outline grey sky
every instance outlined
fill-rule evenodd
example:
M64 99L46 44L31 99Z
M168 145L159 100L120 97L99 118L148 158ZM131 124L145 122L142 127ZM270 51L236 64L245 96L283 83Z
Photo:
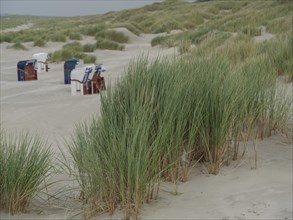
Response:
M163 0L104 0L106 1L98 0L66 0L68 1L60 0L0 0L1 6L1 15L8 14L26 15L49 16L74 16L91 15L102 14L107 12L139 7L156 2L159 2Z

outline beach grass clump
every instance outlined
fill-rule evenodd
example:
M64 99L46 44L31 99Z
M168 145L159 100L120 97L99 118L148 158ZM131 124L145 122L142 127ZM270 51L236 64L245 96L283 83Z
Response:
M180 44L179 42L178 52L182 55L182 54L187 53L191 51L191 41L189 40L181 40Z
M36 136L30 135L27 133L14 136L9 135L5 132L1 131L0 138L0 174L1 178L0 183L0 209L8 212L12 214L28 211L29 206L33 197L45 187L46 181L50 175L50 171L52 167L51 160L52 155L50 149L42 139Z
M151 46L153 47L159 45L163 45L163 42L165 42L165 36L157 36L151 40Z
M87 44L83 45L83 52L94 52L96 49L96 44Z
M288 15L290 16L285 16L281 17L268 21L266 27L267 27L267 31L271 33L277 34L281 34L290 30L292 31L292 16Z
M72 40L82 40L82 35L80 33L76 32L70 32L68 35L69 39Z
M83 46L80 42L74 41L76 42L69 43L64 45L62 48L65 49L73 51L82 52L83 50Z
M289 34L284 34L286 35L281 35L269 41L266 41L258 45L257 46L257 53L260 54L266 54L267 56L268 61L272 64L272 68L274 69L276 74L281 75L286 75L290 83L293 79L293 66L292 62L293 56L292 45L293 47L293 41Z
M157 197L160 180L170 181L176 185L179 181L188 181L190 167L199 160L206 165L208 173L218 174L223 163L231 157L229 149L232 142L234 148L233 159L237 158L241 134L246 133L248 138L255 137L255 129L259 134L265 130L274 129L279 129L281 125L269 122L278 120L285 123L288 112L285 107L290 101L283 102L280 108L276 98L272 98L276 87L268 66L264 59L259 58L256 62L251 61L239 69L234 71L227 60L215 55L207 58L197 58L186 56L179 59L168 59L164 58L152 60L143 57L129 65L125 77L120 80L114 88L107 90L107 93L101 96L101 117L79 127L69 146L72 158L77 170L73 171L76 175L81 187L81 193L85 208L89 215L99 212L112 212L121 204L126 217L137 217L143 203L148 202ZM275 113L269 115L270 110Z
M81 32L83 35L94 36L98 33L107 29L108 26L106 24L100 23L102 24L94 25L87 25L81 28Z
M180 137L185 130L186 122L179 130L174 127L178 120L177 115L173 112L174 108L170 103L164 114L165 100L175 100L170 98L167 91L175 91L171 94L182 100L174 88L170 83L173 79L165 78L174 66L166 62L166 68L161 69L161 64L155 62L148 68L148 61L142 60L136 64L132 64L129 70L127 79L123 79L119 86L109 92L102 100L102 121L95 121L86 128L79 129L71 151L77 165L79 170L78 177L82 190L87 190L81 193L86 196L84 201L89 202L94 201L100 205L87 204L91 207L98 207L111 213L120 203L124 209L126 217L137 216L143 202L156 198L160 172L165 171L164 177L176 182L180 176L178 167L182 152L181 140L176 140L175 136L170 140L170 133ZM174 121L169 119L171 129L166 129L160 122L166 121L170 114L174 117ZM89 158L79 158L83 155L91 155L93 159L92 164L84 164L90 162ZM88 168L95 166L97 173L91 173ZM146 81L145 86L141 87L141 80ZM180 104L176 112L184 109ZM91 184L92 178L98 181ZM105 163L106 155L109 162ZM91 153L81 153L85 151Z
M239 63L244 61L248 58L255 56L256 44L251 38L242 38L241 36L237 36L237 37L227 41L219 47L217 48L216 53L219 55L226 57L232 64Z
M81 52L72 50L66 48L64 49L58 50L50 53L49 55L52 62L59 62L64 61L73 57L79 57L81 60L85 55L85 54Z
M0 43L4 42L8 42L8 43L12 42L12 37L7 34L3 33L5 34L1 33L0 34Z
M93 55L89 55L87 54L82 57L84 58L82 58L85 64L88 63L96 63L96 56Z
M96 56L92 55L85 54L84 52L92 52L96 49L95 45L88 44L84 45L83 45L79 42L72 42L74 43L69 43L64 45L62 49L60 50L55 51L50 54L50 58L52 62L57 62L64 61L71 58L72 57L79 57L79 58L84 60L85 63L95 63L96 59Z
M116 42L106 39L102 38L98 38L96 42L96 47L97 49L101 49L118 50L124 50L124 45L122 45Z
M110 40L115 42L122 43L127 43L129 39L124 33L113 30L104 30L106 31L101 31L99 32L95 35L96 39L100 39L101 38Z
M40 38L35 40L33 45L36 46L41 47L45 47L46 43L46 41L44 39Z
M66 42L67 40L67 38L65 34L61 33L57 33L59 32L52 34L48 36L48 40L52 41L53 42Z
M21 30L21 31L10 33L9 34L12 39L12 42L27 42L31 42L35 40L41 36L42 36L42 33L40 31L36 30Z
M151 42L151 46L153 47L159 45L162 47L164 47L168 48L176 46L177 44L181 44L179 43L185 41L190 41L187 39L183 39L179 40L172 36L158 36L154 38L153 38Z
M246 111L245 122L246 129L250 131L247 135L256 138L262 139L271 136L272 132L280 131L283 127L287 125L289 114L290 116L290 107L292 104L292 98L286 94L281 89L277 87L276 80L277 77L271 63L270 63L265 55L252 58L246 61L241 68L241 75L245 78L241 78L242 84L246 88L244 96L245 97L244 101L246 104L242 110Z
M249 25L250 26L247 26L242 29L242 33L252 37L256 36L260 36L261 34L261 28L253 27Z
M207 34L205 38L195 47L197 48L192 49L192 54L194 54L196 56L207 56L215 51L219 47L223 45L231 36L231 34L229 33L215 31Z
M181 25L180 24L177 20L173 18L174 19L169 20L159 21L155 24L152 27L153 33L163 33L165 32L170 33L171 30L181 29Z
M27 49L22 43L18 42L16 43L15 43L12 45L8 47L11 48L18 50L27 50Z

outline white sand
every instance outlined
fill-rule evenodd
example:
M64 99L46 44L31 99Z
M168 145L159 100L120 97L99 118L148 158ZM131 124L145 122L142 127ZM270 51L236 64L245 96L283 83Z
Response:
M258 169L254 170L254 153L251 142L247 144L248 150L243 160L222 169L218 176L206 175L204 167L197 167L193 170L189 182L178 184L178 195L172 195L174 187L168 183L163 183L159 199L149 204L145 204L141 214L141 219L292 219L292 144L285 143L286 139L280 135L276 135L257 144L258 156ZM50 64L50 71L38 74L38 81L17 82L16 64L19 60L31 59L33 53L42 52L50 52L61 48L63 44L50 42L45 48L32 47L32 42L24 45L30 49L26 51L20 51L12 49L7 49L8 43L1 43L1 126L10 132L27 130L40 134L50 142L57 156L60 152L57 144L64 150L64 139L69 140L76 124L84 120L90 120L93 115L99 114L100 102L100 95L77 96L73 97L70 93L70 85L64 85L63 62ZM107 86L116 82L123 73L130 60L143 52L148 52L150 57L154 57L158 55L174 55L177 50L173 48L167 49L151 48L150 41L154 35L147 35L135 36L126 29L119 29L130 36L130 43L126 45L126 51L98 50L94 53L97 57L97 63L103 63L108 70L104 74ZM31 213L17 215L12 217L5 213L1 213L1 219L81 219L81 215L72 216L79 212L80 204L75 199L66 197L66 190L77 183L70 181L56 184L55 189L64 194L58 199L51 199L49 204L38 199L34 200ZM116 219L122 216L118 210L113 216L103 215L96 218ZM82 42L89 43L95 39L86 36ZM62 175L54 178L64 179Z

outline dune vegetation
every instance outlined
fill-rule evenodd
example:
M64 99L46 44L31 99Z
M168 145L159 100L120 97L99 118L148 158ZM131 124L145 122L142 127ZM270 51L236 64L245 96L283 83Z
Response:
M0 33L0 42L22 43L31 41L36 42L34 46L44 46L47 41L60 42L66 42L70 40L77 41L82 40L83 36L93 36L97 38L96 49L103 49L124 50L124 43L127 43L127 36L108 29L118 27L123 27L127 28L132 32L138 35L141 33L160 33L164 32L169 33L173 30L181 30L181 33L169 35L164 37L160 36L153 39L152 46L161 45L167 47L172 47L176 46L180 47L180 53L184 53L189 52L188 44L198 45L213 32L217 32L225 38L234 33L244 35L249 37L253 37L262 35L262 27L265 27L266 32L276 35L283 34L291 35L292 31L292 16L293 6L289 0L272 1L221 1L217 0L211 1L207 1L203 0L195 2L189 2L182 0L167 0L162 2L156 3L139 8L107 13L103 15L87 16L77 17L73 19L69 17L64 18L27 16L23 17L1 17L1 29L11 28L20 25L31 23L34 25L30 28L16 32ZM38 45L40 39L46 42Z
M176 59L170 58L159 58L155 60L150 60L146 57L141 57L131 63L124 78L112 89L102 96L101 105L101 117L88 124L81 125L76 132L73 143L68 146L77 169L75 173L80 185L88 215L98 212L113 212L120 203L125 210L125 217L137 217L142 204L156 198L161 180L170 181L175 184L179 181L188 181L189 170L196 162L204 163L209 174L218 174L222 165L239 158L239 142L269 137L273 132L285 131L292 104L292 97L282 92L277 87L275 82L276 78L270 65L265 57L261 56L238 67L231 68L229 60L212 55L212 56L195 58L191 56Z
M181 33L153 38L152 45L177 46L181 57L175 58L160 57L154 60L142 56L133 61L126 71L125 75L116 86L101 97L101 117L88 124L81 125L77 128L73 143L68 146L76 168L75 173L80 185L86 212L90 217L100 212L113 213L118 206L122 206L126 218L132 217L137 218L143 204L157 198L161 181L169 181L176 184L180 181L188 181L190 168L196 163L204 163L209 174L218 174L222 166L238 159L244 153L239 151L240 142L266 138L277 132L288 133L288 123L292 106L292 97L276 85L276 79L285 73L287 81L292 82L292 27L271 31L275 34L272 39L256 42L254 37L262 35L264 25L275 24L274 20L291 18L292 5L285 1L278 4L274 1L258 2L228 2L218 1L194 3L195 6L206 8L205 13L201 12L204 19L195 23L196 30L187 30L176 23L181 21L173 14L175 22L169 19L167 26L163 23L160 30L155 26L147 26L156 24L154 15L160 6L165 9L161 13L174 9L180 13L180 8L190 4L180 1L168 1L132 11L128 10L119 13L106 15L113 21L129 22L140 27L145 32L168 32L174 29L184 29ZM135 14L135 12L151 9L152 13ZM275 19L267 10L274 8ZM264 9L264 14L255 12ZM271 25L266 31L274 30ZM190 47L194 44L195 48Z
M51 160L53 156L47 143L39 137L26 133L14 135L9 135L1 129L0 138L0 178L1 176L0 185L0 208L11 213L12 215L19 212L25 212L27 211L34 196L45 188L49 177L51 176L52 166Z
M179 53L178 57L159 57L151 60L146 54L132 59L124 75L114 87L101 94L101 115L90 122L78 125L71 141L66 144L71 157L64 154L63 163L69 173L74 175L80 186L80 199L82 200L86 217L91 217L104 212L113 213L118 206L123 208L125 218L137 218L144 203L157 199L161 181L168 181L174 184L188 181L190 169L197 163L202 163L206 167L207 173L217 175L224 164L228 165L241 157L244 152L239 152L240 143L268 137L278 132L290 135L288 123L292 118L293 96L285 92L277 81L282 80L286 83L293 81L292 2L287 0L273 1L199 1L192 3L181 0L166 0L166 1L145 6L141 8L108 13L104 15L79 17L75 19L69 18L30 18L30 22L34 23L33 28L14 33L1 33L1 42L15 43L32 41L37 46L45 46L48 41L64 42L63 48L50 54L51 62L59 62L74 57L79 57L87 63L93 63L97 60L91 53L98 49L125 50L124 44L128 42L127 36L110 29L117 27L125 27L137 35L144 33L167 33L152 39L151 46L176 47ZM13 213L24 209L10 207L11 199L7 185L1 184L1 198L6 198L1 206ZM3 146L17 146L1 141L0 164L4 167L11 161L12 165L18 161L5 155L9 153ZM48 152L46 150L40 174L37 184L46 177ZM96 43L83 45L80 41L85 36L95 37ZM5 20L5 29L22 24L20 20L12 21ZM173 35L171 30L182 30ZM37 185L30 192L35 193ZM264 37L260 42L257 37ZM265 39L267 32L270 38ZM5 178L4 183L9 183Z

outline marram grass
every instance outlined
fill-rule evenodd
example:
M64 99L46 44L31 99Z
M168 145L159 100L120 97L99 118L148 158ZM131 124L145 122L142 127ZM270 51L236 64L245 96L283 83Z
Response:
M51 152L46 143L41 139L36 136L28 134L29 133L10 136L1 129L0 140L0 209L7 211L13 215L14 214L20 212L24 212L28 210L31 201L34 196L44 188L47 179L50 175L50 171L52 167L51 162Z
M93 215L98 212L107 212L112 213L119 205L123 208L126 218L132 217L137 218L143 203L157 198L160 180L172 181L175 185L179 181L187 181L190 167L197 161L204 163L209 173L218 174L223 163L230 158L236 159L238 155L238 144L242 140L241 136L244 132L248 139L269 136L271 132L279 130L286 121L289 113L287 105L292 104L292 99L281 97L285 101L280 101L276 91L275 76L270 73L270 65L263 56L255 60L247 60L245 64L233 69L228 61L213 55L204 58L185 57L181 59L161 58L151 60L146 57L139 57L135 62L131 62L124 77L111 89L101 96L101 117L78 127L69 148L76 170L71 170L76 176L80 184L82 197L87 215Z

